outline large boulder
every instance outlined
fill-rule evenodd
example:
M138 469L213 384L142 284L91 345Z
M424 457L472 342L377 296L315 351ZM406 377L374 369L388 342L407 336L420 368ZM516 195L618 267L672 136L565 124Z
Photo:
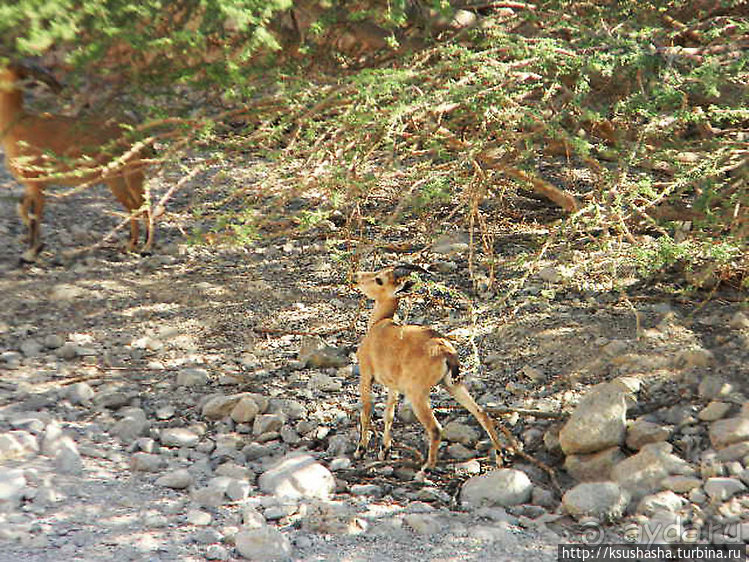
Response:
M629 493L614 482L590 482L579 484L566 492L562 499L563 508L571 515L577 519L585 517L594 517L601 521L613 521L621 518L629 504L630 498Z
M596 386L588 392L578 404L569 420L562 429L559 436L561 448L566 455L592 453L623 444L626 428L626 406L625 397L626 393L621 386L610 383L603 383Z
M335 480L331 472L311 456L306 454L290 453L284 457L270 469L261 475L258 482L260 488L263 492L292 499L311 498L328 499L335 487Z
M672 445L666 442L645 444L638 453L618 463L612 470L612 479L632 495L633 499L638 500L647 495L660 491L664 488L664 480L669 476L673 475L692 476L696 471L684 460L672 454Z
M533 486L529 478L524 472L513 469L499 469L488 473L470 478L463 484L460 494L460 499L463 506L476 508L481 507L502 507L526 503L530 500Z

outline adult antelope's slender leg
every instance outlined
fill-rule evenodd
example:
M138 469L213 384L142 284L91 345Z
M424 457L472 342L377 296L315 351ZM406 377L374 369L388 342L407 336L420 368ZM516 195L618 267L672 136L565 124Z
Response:
M382 442L382 447L379 454L380 460L384 460L388 454L392 444L392 426L394 418L396 405L397 405L400 395L398 391L390 389L388 391L388 396L384 416L384 426Z

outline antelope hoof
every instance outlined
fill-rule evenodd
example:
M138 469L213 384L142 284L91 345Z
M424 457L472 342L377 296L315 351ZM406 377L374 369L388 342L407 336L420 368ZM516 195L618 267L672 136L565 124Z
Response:
M357 447L353 455L353 458L357 460L361 459L363 455L363 451L361 447Z
M27 264L36 263L38 260L38 256L42 249L42 246L35 248L29 248L20 256L19 260L20 264Z
M389 456L390 455L391 447L387 447L387 448L384 447L379 450L378 454L378 458L381 462L382 461L386 460Z
M424 465L414 477L414 482L427 483L432 481L428 478L428 473L434 468L429 466Z
M502 455L499 451L495 451L495 463L498 468L502 468L504 465Z

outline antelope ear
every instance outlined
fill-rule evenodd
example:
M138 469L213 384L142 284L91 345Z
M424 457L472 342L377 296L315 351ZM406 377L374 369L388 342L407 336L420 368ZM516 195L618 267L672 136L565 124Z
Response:
M412 289L416 283L413 279L407 278L403 280L403 282L399 288L394 291L394 295L398 295L406 293Z
M33 59L28 58L18 62L12 63L11 67L25 79L37 80L45 84L57 95L62 91L63 87L50 71L40 65Z
M393 266L393 275L396 280L406 277L408 277L414 272L428 275L432 275L428 270L420 266L413 264L409 264L406 263Z

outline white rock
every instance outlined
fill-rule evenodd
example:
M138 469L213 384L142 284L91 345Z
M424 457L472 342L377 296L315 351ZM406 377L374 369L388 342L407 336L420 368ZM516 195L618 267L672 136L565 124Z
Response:
M332 534L337 535L358 534L365 530L366 524L357 517L356 509L350 504L340 501L328 501L312 499L304 502L301 510L303 514L302 523L302 529L307 532L321 534Z
M210 524L212 520L211 514L201 510L195 509L189 509L186 514L186 520L188 524L199 526L205 526Z
M283 416L279 414L262 414L255 417L253 425L253 434L258 435L270 432L278 432L283 426L285 420Z
M239 400L230 413L230 417L237 423L247 423L253 421L260 411L260 409L256 402L250 396L245 396Z
M145 527L154 529L167 527L169 523L168 518L160 513L156 512L157 513L147 513L143 518L143 523Z
M339 392L342 388L342 381L339 380L324 373L314 373L310 378L309 383L309 387L313 390L324 392Z
M22 413L17 416L13 416L8 420L12 428L18 430L23 430L28 431L36 435L39 435L43 433L48 423L52 422L51 416L45 412L35 412L31 413Z
M217 467L214 473L218 476L228 476L240 480L249 480L254 479L254 474L251 469L245 466L242 466L232 462L225 462Z
M425 502L432 502L439 501L448 503L452 500L451 495L434 486L423 486L413 497L417 500Z
M57 334L50 334L44 338L43 342L45 347L49 349L56 349L62 346L65 342L64 338Z
M746 487L739 479L735 478L713 477L707 479L703 486L703 488L712 501L724 501L732 497L737 494L745 491Z
M291 445L296 445L300 443L302 439L300 435L296 431L289 427L285 426L280 429L280 436L284 443Z
M160 431L159 435L159 439L162 445L172 447L193 447L197 445L201 437L193 431L187 428L177 427L172 428L166 428Z
M452 421L444 426L443 435L445 439L451 442L456 442L468 446L475 445L479 438L479 433L474 428L467 424L457 421Z
M68 342L59 348L54 351L55 355L60 358L66 360L70 360L76 358L78 355L79 346L73 343Z
M570 455L566 457L564 466L568 473L579 482L590 481L606 481L611 479L611 473L614 465L623 460L625 456L617 445L599 452L585 455Z
M24 356L28 357L32 357L38 355L45 347L39 342L32 339L23 341L20 345L20 350Z
M438 533L441 529L442 525L437 517L429 514L409 514L403 517L403 520L405 524L419 534L429 535Z
M210 420L219 420L229 415L234 407L241 398L241 396L229 396L219 395L211 398L202 406L201 412L204 417Z
M665 489L678 493L686 493L701 486L702 482L703 481L698 478L686 476L675 475L673 476L668 476L661 481L661 486Z
M0 362L4 363L8 368L17 368L21 365L22 356L19 352L13 351L4 351L0 353Z
M537 486L534 486L532 493L531 502L534 505L549 508L554 508L557 504L554 493L550 491Z
M723 462L729 462L743 459L749 455L749 441L742 441L728 446L722 449L717 452L717 460Z
M227 499L225 495L224 489L213 486L205 486L207 487L200 488L193 491L191 496L193 501L198 504L205 507L217 507L226 503Z
M267 562L283 560L290 558L292 549L289 540L279 530L274 527L268 526L258 528L241 530L235 537L235 545L238 552L244 557L256 562Z
M24 474L24 470L19 468L6 468L0 467L0 511L6 511L5 507L16 508L24 494L27 483L26 478Z
M672 454L672 445L666 442L659 442L644 445L640 452L618 463L612 470L612 477L620 486L628 491L634 500L639 500L644 496L661 490L662 481L671 474L691 476L695 474L695 470L684 460Z
M286 497L294 499L301 498L309 498L328 499L335 487L335 480L331 472L309 455L292 453L283 458L269 470L261 475L258 482L261 490L266 493L273 494L279 497Z
M658 511L668 511L674 513L678 512L681 508L685 506L687 502L685 498L669 490L649 495L642 498L637 507L636 512L646 516L651 516Z
M94 404L100 407L116 410L125 406L135 397L135 393L131 390L126 390L120 389L113 385L113 387L104 389L100 388L93 400Z
M192 485L194 480L188 469L178 469L160 476L155 482L156 485L175 489L185 489Z
M722 418L727 414L731 407L730 403L718 401L712 401L698 413L698 417L700 420L710 422L718 420Z
M146 416L145 412L139 408L130 408L124 413L124 417L113 426L109 431L112 435L120 438L125 443L130 443L140 436L145 435L150 427L150 423Z
M557 269L556 267L548 266L541 269L538 273L538 277L542 280L549 283L557 283L561 281L563 277Z
M130 465L132 471L149 472L156 472L160 471L164 461L159 455L140 452L138 452L132 455Z
M291 420L301 420L307 418L307 409L305 405L295 400L279 398L272 398L268 404L269 413L278 413L282 414L287 418Z
M577 406L569 420L562 429L559 436L562 449L566 454L582 454L595 452L619 445L623 442L626 428L626 409L625 394L619 386L608 383L598 384L586 394Z
M501 507L527 503L531 497L533 486L527 475L523 471L512 469L498 469L483 475L472 477L463 484L460 494L460 500L462 505L473 508L497 506Z
M252 370L257 370L262 368L262 364L258 358L254 354L250 353L245 353L240 357L239 362L245 369Z
M39 445L35 436L28 432L24 431L11 431L6 433L0 434L0 461L13 458L20 457L39 452Z
M732 317L729 323L729 325L732 329L739 330L749 329L749 319L742 311L737 311Z
M350 493L354 496L365 496L382 497L383 493L383 488L376 484L355 484L351 486Z
M710 426L709 434L712 445L717 449L720 449L738 442L749 441L749 418L735 417L733 418L721 419L714 422Z
M476 451L468 448L460 443L451 443L447 448L447 455L451 458L460 461L464 461L472 459L477 455Z
M54 456L57 452L60 441L64 436L61 426L56 422L50 422L45 428L41 443L41 450L43 454L50 456Z
M206 385L209 378L208 372L202 368L191 367L181 370L177 375L176 382L177 386L193 387Z
M83 470L83 462L76 443L71 438L64 436L57 442L55 455L54 459L56 468L60 472L68 474L81 474Z
M459 474L476 475L480 474L481 470L481 466L478 460L472 459L464 462L458 463L454 465L455 472Z
M733 386L720 376L714 375L708 375L703 378L699 385L698 390L700 397L710 400L714 400L729 395L733 390Z
M329 469L334 472L340 470L345 470L351 467L352 465L351 459L344 457L337 457L331 461L329 465Z
M228 550L223 546L219 544L211 544L206 547L205 556L207 560L213 560L224 561L229 560L231 556Z
M240 480L232 478L226 488L225 493L227 497L233 501L238 501L246 499L249 495L251 488L250 482L244 480Z
M668 544L679 543L684 540L686 530L684 526L686 519L680 515L667 510L657 510L638 527L634 529L636 532L631 538L643 544Z
M75 405L84 405L89 403L94 397L96 393L92 387L87 382L79 382L72 385L68 388L67 397L70 402Z
M629 493L613 482L592 482L579 484L565 493L562 499L562 505L567 512L577 519L585 517L593 517L600 521L613 521L619 519L624 513L630 501Z
M655 442L666 441L671 435L674 429L670 426L666 426L638 419L630 423L627 428L626 443L629 448L636 450L641 449L643 445Z
M155 415L158 420L166 420L170 419L175 416L176 411L175 407L170 404L165 404L167 405L159 406L155 411Z
M253 505L247 504L242 506L242 523L245 528L259 528L266 525L266 521L264 517Z

